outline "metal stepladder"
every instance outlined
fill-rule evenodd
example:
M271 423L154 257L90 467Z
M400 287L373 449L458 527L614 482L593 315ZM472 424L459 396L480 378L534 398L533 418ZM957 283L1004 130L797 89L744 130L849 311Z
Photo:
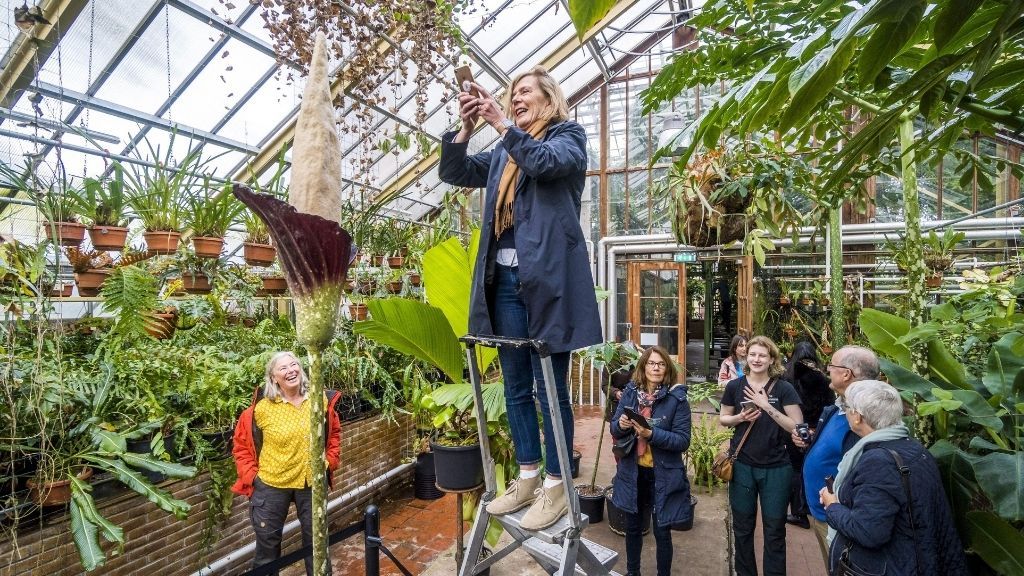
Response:
M486 506L495 498L497 491L494 462L490 449L482 393L482 380L477 359L476 346L494 347L533 348L540 356L546 392L552 420L551 427L556 433L555 441L559 462L566 463L563 467L567 473L570 461L559 410L550 350L543 341L518 338L467 335L459 339L465 344L473 390L479 440L483 463L485 486L470 534L471 538L458 576L475 576L520 547L529 553L548 574L563 576L577 575L588 576L619 575L611 570L618 558L617 552L581 537L582 532L589 525L589 518L581 513L578 498L570 477L566 474L564 483L568 513L551 527L538 531L527 531L520 528L520 520L529 507L510 514L493 516L514 539L511 543L481 561L480 556L491 515L486 510Z

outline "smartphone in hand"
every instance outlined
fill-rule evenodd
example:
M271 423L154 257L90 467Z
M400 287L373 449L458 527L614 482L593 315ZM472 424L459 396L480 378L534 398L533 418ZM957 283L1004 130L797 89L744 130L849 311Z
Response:
M741 403L741 412L749 410L756 410L757 408L753 401L749 400L742 400Z
M646 429L651 429L651 426L645 417L634 410L630 408L626 407L624 410L624 414L637 425L638 425Z
M457 86L460 91L468 92L476 97L480 96L479 91L475 88L466 88L467 84L465 83L473 83L474 81L470 66L466 65L455 68L455 77Z
M834 488L833 490L834 482L834 478L831 474L824 477L825 482L825 486L830 494L834 494Z

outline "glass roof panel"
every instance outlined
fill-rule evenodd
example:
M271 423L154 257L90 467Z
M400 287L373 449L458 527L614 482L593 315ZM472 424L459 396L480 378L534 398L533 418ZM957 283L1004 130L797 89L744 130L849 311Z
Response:
M527 2L515 3L494 15L484 28L472 37L479 47L489 54L493 54L500 46L510 39L521 46L527 46L532 45L526 43L527 39L520 37L519 30L523 23L533 19L539 10L549 11L557 4L558 0L545 3L531 3ZM464 30L471 30L481 23L479 17L468 16L460 22ZM485 6L490 10L497 8L498 2L486 2ZM565 12L564 7L561 12Z
M231 119L218 133L224 136L252 145L256 145L266 138L282 119L298 106L305 81L303 77L294 81L286 79L286 75L280 72L272 77Z
M214 17L217 17L226 22L233 23L250 3L244 0L234 0L234 2L227 2L220 0L191 0L191 3L209 13Z
M168 28L164 12L160 13L151 26L146 29L124 61L117 67L97 94L99 98L154 115L162 103L166 101L171 92L196 65L208 49L209 42L203 34L208 29L196 26L196 20L173 8L169 12L170 20Z
M172 108L173 119L186 125L210 131L254 84L261 78L274 63L273 59L236 40L229 40L221 52L229 54L226 58L216 57L200 73L174 104ZM208 49L212 43L207 40L203 40Z
M139 2L126 3L114 2L90 2L71 26L53 54L40 71L39 80L80 92L86 92L90 82L90 55L92 81L99 77L100 72L111 60L152 6L152 2Z

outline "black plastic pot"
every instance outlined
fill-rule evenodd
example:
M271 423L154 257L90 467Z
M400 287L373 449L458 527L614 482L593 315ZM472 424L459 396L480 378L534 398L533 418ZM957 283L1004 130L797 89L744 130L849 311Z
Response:
M613 489L609 488L606 495L607 518L610 530L615 533L621 536L625 535L626 512L618 508L612 501ZM641 517L641 524L644 528L642 533L646 535L649 531L651 526L651 512L645 511Z
M483 469L482 458L479 445L448 447L431 442L430 446L434 456L434 464L437 487L443 490L452 492L469 491L483 484Z
M414 497L423 500L435 500L444 496L443 492L437 489L436 484L436 478L434 460L434 454L431 452L426 452L418 455L416 461L414 471Z
M589 487L589 484L585 484L576 486L580 507L581 513L586 514L591 525L603 522L605 505L604 505L606 489L602 486L596 486L598 493L595 495L586 495L580 492L580 488Z
M218 456L226 456L231 454L232 450L234 429L228 429L216 432L202 433L201 437L208 443Z
M582 455L580 451L574 449L572 450L571 469L571 477L576 480L579 476L580 466Z

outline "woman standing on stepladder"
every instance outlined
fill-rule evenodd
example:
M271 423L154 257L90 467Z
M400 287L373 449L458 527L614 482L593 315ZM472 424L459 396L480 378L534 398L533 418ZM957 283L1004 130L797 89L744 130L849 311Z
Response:
M582 194L587 166L586 135L582 126L568 119L568 106L558 83L540 66L514 78L502 109L484 87L468 82L459 95L461 130L442 136L439 176L444 182L460 186L487 187L482 232L472 282L469 333L544 340L550 349L562 429L567 448L572 446L574 421L566 382L571 351L602 341L593 280L585 240L579 221ZM561 476L568 463L559 462L540 358L533 349L501 347L498 351L504 382L508 418L520 473L504 494L486 506L489 514L505 514L531 506L519 523L524 530L538 530L552 525L568 510ZM479 120L489 123L501 138L495 149L467 156L467 145ZM542 456L535 401L539 399L543 417L546 478L542 481L539 470Z

